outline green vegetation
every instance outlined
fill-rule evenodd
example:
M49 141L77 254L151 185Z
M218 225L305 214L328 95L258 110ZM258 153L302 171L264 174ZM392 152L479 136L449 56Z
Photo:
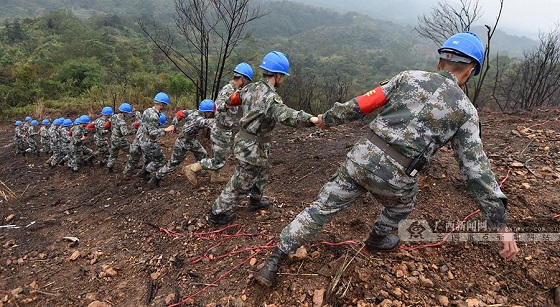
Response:
M138 109L150 105L151 98L157 91L165 91L172 96L171 109L195 105L194 96L195 87L163 54L147 37L138 24L139 20L150 24L156 20L156 28L163 30L171 28L176 49L187 51L174 23L174 2L170 0L124 0L117 3L108 0L72 1L71 5L64 1L11 1L4 7L14 13L0 24L0 116L10 118L24 114L42 115L85 111L96 113L104 105L116 106L124 101L132 102ZM329 107L333 102L344 100L363 93L401 70L410 69L434 70L436 61L435 46L416 34L412 27L373 19L358 13L341 13L290 2L262 0L256 3L267 15L248 24L251 36L236 49L226 65L226 72L242 60L252 65L255 72L255 79L259 79L258 66L263 55L272 50L282 51L290 57L291 73L281 94L289 105L318 113ZM223 80L218 81L222 86L230 76L226 73ZM502 63L512 62L504 53Z

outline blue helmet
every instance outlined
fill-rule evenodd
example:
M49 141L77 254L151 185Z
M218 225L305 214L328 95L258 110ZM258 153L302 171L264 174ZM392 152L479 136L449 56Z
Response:
M60 125L58 126L62 125L64 120L60 118L58 118L54 120L53 123L55 125Z
M214 101L210 99L205 99L203 100L202 100L199 106L199 111L206 112L213 112L214 110Z
M153 101L155 102L153 103L162 103L167 105L169 102L169 97L166 93L162 92L160 92L156 94Z
M130 114L132 111L132 106L130 104L126 103L122 103L119 107L118 110L122 112Z
M167 119L166 115L164 113L160 113L159 120L160 125L164 125Z
M469 63L473 60L478 64L475 67L474 76L478 75L481 69L484 58L484 47L481 41L475 33L468 31L464 31L464 32L456 34L447 39L447 40L438 50L440 57L451 61ZM469 57L470 59L465 59L464 56Z
M88 124L90 123L90 119L88 115L83 115L79 117L80 124Z
M79 125L81 123L81 119L82 118L78 117L74 120L73 124L75 125Z
M51 124L50 123L49 119L44 119L43 121L42 119L42 124L45 125Z
M20 120L16 120L14 124L16 125L14 126L17 126L22 125L22 121Z
M37 124L38 126L38 121L36 120L32 120L30 123L30 125L36 126Z
M29 121L27 122L32 121L32 117L28 116L26 116L25 119L25 121Z
M271 51L264 57L259 67L269 72L276 73L281 73L285 75L289 76L289 60L285 54L277 51Z
M109 106L105 106L107 107L103 107L101 113L103 115L108 115L106 116L113 115L113 109Z
M235 67L233 71L234 73L234 77L238 77L243 76L247 77L250 80L252 80L253 76L253 72L252 67L248 64L244 62L242 62Z
M63 124L64 127L67 127L72 126L72 120L68 118L66 119L64 119Z

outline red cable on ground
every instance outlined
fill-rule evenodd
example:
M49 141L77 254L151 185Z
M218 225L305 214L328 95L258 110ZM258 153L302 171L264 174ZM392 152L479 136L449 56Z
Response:
M244 264L251 259L257 255L261 252L266 248L271 248L270 244L274 241L272 240L268 241L263 247L263 249L260 249L252 254L244 260L220 276L215 280L200 290L177 303L166 306L169 307L175 307L179 306L184 303L185 303L196 296L200 294L210 287L214 285L222 279L228 275L234 270Z

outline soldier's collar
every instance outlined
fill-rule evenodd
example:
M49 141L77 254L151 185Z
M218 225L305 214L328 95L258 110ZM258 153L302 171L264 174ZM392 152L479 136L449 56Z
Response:
M442 70L438 72L443 76L454 81L454 83L458 84L459 81L457 77L452 73L446 70Z

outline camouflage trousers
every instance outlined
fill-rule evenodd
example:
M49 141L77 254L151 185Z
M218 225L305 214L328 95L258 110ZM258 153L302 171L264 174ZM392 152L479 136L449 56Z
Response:
M140 148L142 152L142 155L144 159L144 169L148 172L153 172L157 170L164 165L165 161L165 157L163 151L157 141L151 139L147 137L141 137L140 140Z
M172 154L167 164L166 164L157 170L156 175L157 178L161 179L171 172L175 170L180 163L185 159L189 152L193 153L197 161L199 161L207 157L207 153L203 146L195 139L187 140L184 138L179 137L175 142Z
M27 150L28 148L30 152L36 153L38 149L37 148L37 143L35 139L31 137L27 137L26 139L27 145Z
M136 137L132 143L129 147L129 156L127 164L124 169L123 174L125 174L136 168L140 161L143 155L142 149L141 149L139 137Z
M89 148L83 145L77 145L73 144L70 146L70 150L68 154L68 167L77 172L85 162L85 161L90 160L94 155L94 151Z
M25 153L26 147L24 141L22 139L18 138L16 139L15 137L14 141L16 149L16 153L18 154L22 154Z
M208 170L218 170L224 167L231 153L233 131L229 129L222 128L214 124L211 131L212 151L212 158L207 158L200 160L203 169Z
M105 138L95 138L96 151L94 153L95 156L100 163L103 164L107 163L110 155L110 146L109 141Z
M233 207L239 205L239 199L242 194L248 194L253 199L258 200L262 199L265 184L266 184L269 178L269 172L268 165L260 166L252 165L240 160L237 160L237 164L233 175L228 183L224 188L212 206L212 213L217 214L226 213L232 211Z
M42 147L41 152L44 153L49 153L52 151L51 148L51 143L49 138L41 137L40 140L41 145L42 143Z
M123 137L124 138L112 138L111 141L111 145L109 149L109 155L107 161L107 166L109 167L113 167L118 157L118 155L121 150L128 153L130 145L127 138Z
M60 147L58 149L58 153L57 155L53 154L53 158L51 161L51 165L54 166L64 161L67 161L69 157L69 143L62 142Z
M372 232L381 235L385 235L397 231L399 223L405 219L413 209L418 191L417 181L413 180L411 184L405 184L392 182L379 177L373 172L365 170L348 158L331 180L322 187L315 201L296 216L293 221L284 228L281 233L279 247L284 253L292 254L298 247L307 243L311 240L313 235L320 231L333 217L337 213L344 209L357 198L366 192L370 192L384 207L374 223Z
M55 146L53 147L52 148L52 152L50 165L53 166L55 166L64 160L66 153L62 151L60 147L59 146Z

